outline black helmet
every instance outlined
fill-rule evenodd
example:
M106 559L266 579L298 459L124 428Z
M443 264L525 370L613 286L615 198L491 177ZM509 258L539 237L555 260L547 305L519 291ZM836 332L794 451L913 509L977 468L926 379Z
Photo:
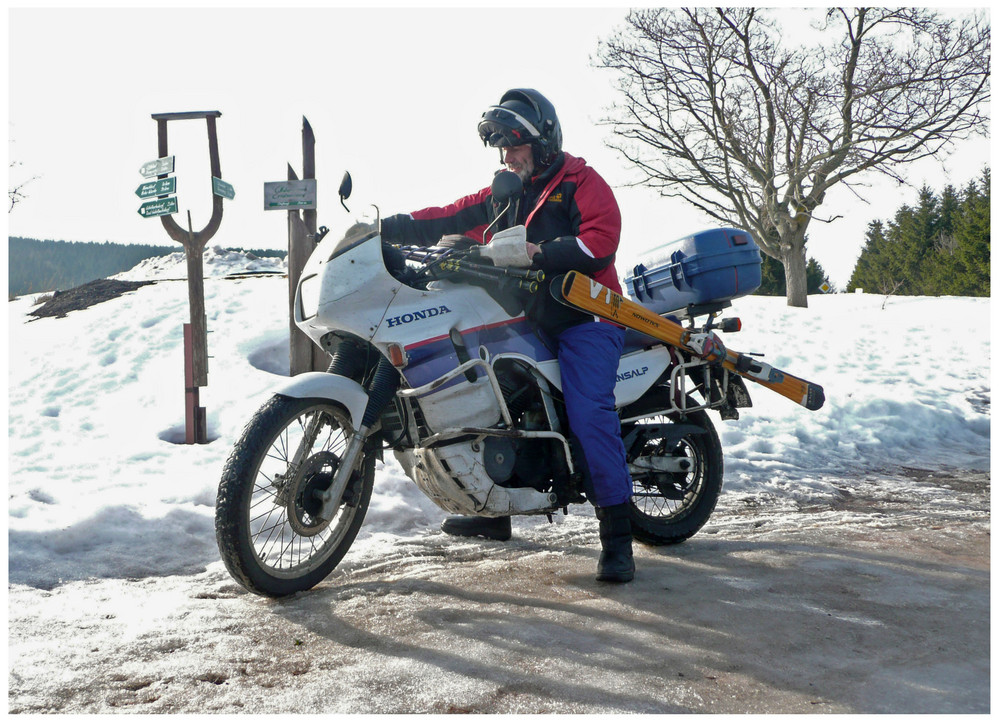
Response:
M483 114L478 126L478 132L484 144L493 147L509 147L531 143L535 165L539 167L550 165L561 151L562 139L561 127L553 105L543 96L534 89L512 89L503 94L499 104L489 107Z

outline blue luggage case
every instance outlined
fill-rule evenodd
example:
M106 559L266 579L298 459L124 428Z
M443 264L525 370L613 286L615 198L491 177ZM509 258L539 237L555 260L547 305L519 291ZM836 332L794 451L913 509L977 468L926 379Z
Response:
M642 256L630 275L625 278L627 295L658 314L684 309L690 304L698 305L724 302L752 293L761 285L761 258L759 250L749 233L735 228L720 228L700 232L653 249Z

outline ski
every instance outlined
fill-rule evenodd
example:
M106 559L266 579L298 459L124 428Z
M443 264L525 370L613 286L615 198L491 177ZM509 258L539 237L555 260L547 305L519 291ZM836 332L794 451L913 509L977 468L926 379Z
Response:
M561 283L555 278L552 287L552 296L564 304L602 317L643 333L693 354L711 359L712 350L703 335L661 316L639 304L624 297L576 270L566 273ZM825 403L825 393L820 385L801 379L750 356L725 349L723 359L720 348L718 359L727 370L764 386L810 410L818 410Z

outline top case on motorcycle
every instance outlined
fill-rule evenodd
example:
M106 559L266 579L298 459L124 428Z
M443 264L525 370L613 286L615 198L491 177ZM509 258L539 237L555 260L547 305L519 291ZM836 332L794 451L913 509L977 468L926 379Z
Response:
M686 308L689 304L704 304L726 301L752 293L761 285L761 258L759 249L747 232L733 228L721 228L699 232L653 249L641 255L640 261L625 278L626 292L632 299L659 314Z

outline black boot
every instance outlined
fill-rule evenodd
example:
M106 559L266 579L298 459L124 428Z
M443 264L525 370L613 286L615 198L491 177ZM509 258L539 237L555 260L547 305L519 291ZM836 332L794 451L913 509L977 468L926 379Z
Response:
M442 531L450 535L470 537L481 536L491 540L506 541L511 538L511 521L509 516L495 517L456 516L445 519L441 526Z
M596 581L601 581L622 583L631 581L634 577L635 568L633 558L630 516L630 503L626 503L607 507L596 507L596 514L599 521L599 531L602 549L598 564Z

